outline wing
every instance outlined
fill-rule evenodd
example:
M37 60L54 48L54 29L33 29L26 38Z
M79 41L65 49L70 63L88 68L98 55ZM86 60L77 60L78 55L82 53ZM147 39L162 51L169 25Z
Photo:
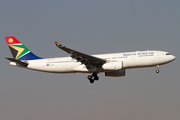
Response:
M107 62L105 61L107 60L96 57L85 54L71 49L64 46L63 46L56 41L55 42L56 46L68 53L70 54L70 58L71 56L72 58L77 60L77 61L82 63L82 64L86 65L87 68L91 67L96 66L98 67L103 65L103 64Z

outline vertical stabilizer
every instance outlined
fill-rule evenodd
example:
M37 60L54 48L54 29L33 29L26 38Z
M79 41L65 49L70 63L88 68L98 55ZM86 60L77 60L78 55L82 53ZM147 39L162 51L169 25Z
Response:
M7 36L9 37L5 37L7 43L14 58L14 59L19 60L30 60L39 59L43 59L39 57L34 54L30 51L23 45L13 36Z

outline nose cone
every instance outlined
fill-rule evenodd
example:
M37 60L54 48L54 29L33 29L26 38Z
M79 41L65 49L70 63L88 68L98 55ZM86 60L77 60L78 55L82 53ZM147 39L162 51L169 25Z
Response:
M173 54L172 56L174 61L176 58Z
M171 55L171 61L175 60L177 58L173 55Z

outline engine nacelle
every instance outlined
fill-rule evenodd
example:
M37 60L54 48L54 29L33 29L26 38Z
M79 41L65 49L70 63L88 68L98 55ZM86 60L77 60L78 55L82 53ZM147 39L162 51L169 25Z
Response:
M125 70L119 70L117 71L109 72L105 72L105 76L118 77L125 76Z
M103 70L111 70L109 71L114 70L121 70L123 66L123 63L121 62L109 62L107 63L106 63L102 66Z

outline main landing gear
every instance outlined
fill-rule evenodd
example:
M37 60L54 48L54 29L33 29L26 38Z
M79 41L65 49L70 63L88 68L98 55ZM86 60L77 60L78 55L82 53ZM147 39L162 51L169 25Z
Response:
M99 77L98 77L96 72L93 72L91 76L90 74L87 78L89 79L90 83L94 83L95 79L96 81L99 80Z
M157 65L157 68L156 73L159 73L159 65Z

